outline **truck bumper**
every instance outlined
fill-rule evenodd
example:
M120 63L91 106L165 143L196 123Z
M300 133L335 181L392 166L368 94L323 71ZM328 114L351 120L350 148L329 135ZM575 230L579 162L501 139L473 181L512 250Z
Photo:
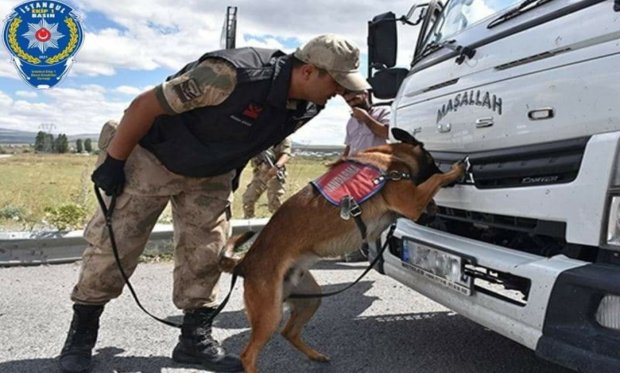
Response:
M620 372L620 330L614 330L600 326L596 320L595 315L602 298L608 294L620 294L620 269L605 265L591 264L562 272L557 279L551 294L547 308L543 333L536 348L537 355L554 362L581 372Z
M528 279L531 283L528 299L524 304L517 304L474 288L470 295L465 295L408 268L393 251L386 250L378 267L380 271L433 300L486 327L535 351L537 355L561 365L584 372L620 372L620 330L605 329L596 322L595 314L602 297L607 294L620 294L620 269L614 266L596 265L560 255L548 258L518 251L449 234L421 226L405 219L399 219L393 237L394 242L408 238L464 257L473 258L479 266ZM369 259L376 257L378 245L370 248Z

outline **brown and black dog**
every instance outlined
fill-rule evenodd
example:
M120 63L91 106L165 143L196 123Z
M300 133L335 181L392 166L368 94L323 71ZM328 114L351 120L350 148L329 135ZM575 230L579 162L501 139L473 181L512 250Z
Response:
M243 258L236 258L233 254L233 249L247 239L247 235L231 238L224 249L219 265L223 271L234 272L244 278L244 297L247 315L251 328L251 339L240 357L247 373L257 373L257 359L259 352L276 331L282 318L283 301L288 303L291 309L290 319L282 331L282 335L309 358L316 361L329 361L328 357L308 346L301 338L302 329L311 318L320 305L320 298L288 298L290 294L319 294L321 289L309 271L312 264L324 257L337 257L357 249L362 245L361 234L353 220L343 220L340 216L340 210L331 204L312 186L308 185L291 197L276 211ZM449 172L443 173L438 169L432 157L415 138L406 132L395 128L392 132L395 138L403 142L370 148L349 159L377 167L386 173L392 171L410 174L413 180L387 181L383 189L361 205L363 222L367 225L368 238L371 243L400 215L417 221L440 188L454 182L463 176L466 167L460 162L454 164Z

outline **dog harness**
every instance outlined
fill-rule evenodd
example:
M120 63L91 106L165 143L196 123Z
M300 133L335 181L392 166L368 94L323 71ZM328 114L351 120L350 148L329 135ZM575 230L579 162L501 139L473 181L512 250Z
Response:
M381 178L383 172L378 168L374 166L357 162L352 160L348 160L338 164L331 168L328 172L310 183L334 206L341 206L343 199L347 196L351 197L359 205L370 198L381 190L385 184L385 178Z

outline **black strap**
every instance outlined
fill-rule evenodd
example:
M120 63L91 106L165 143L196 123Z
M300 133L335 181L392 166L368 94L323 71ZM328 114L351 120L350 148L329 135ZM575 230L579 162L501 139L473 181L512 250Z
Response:
M367 257L367 254L369 250L369 246L367 238L367 230L366 226L361 217L361 215L354 215L354 220L361 234L362 238L362 245L360 249L359 250L364 257Z
M235 272L233 272L231 280L231 284L230 289L228 293L225 298L216 309L215 311L211 313L207 319L204 321L207 323L211 323L216 316L224 309L229 300L232 293L237 280L238 276Z
M361 235L362 239L362 246L360 249L361 253L366 257L366 252L368 251L367 230L366 226L363 221L361 217L362 210L357 202L352 196L346 195L341 199L340 204L340 217L345 220L347 220L353 217L356 224Z
M359 230L362 237L363 243L363 244L367 246L368 245L367 238L367 230L366 226L361 217L361 214L357 214L359 215L354 215L354 220Z
M376 264L382 257L383 254L387 247L395 229L396 225L393 223L389 230L385 241L383 245L377 254L377 255L363 273L352 283L339 290L327 293L307 294L297 294L293 293L287 298L299 299L318 298L332 296L341 293L350 288L359 282Z
M95 191L97 199L104 215L110 238L113 253L118 267L123 278L135 301L141 310L154 319L169 326L177 328L181 328L181 325L155 316L145 309L139 300L135 291L129 280L122 266L116 243L112 225L112 216L116 202L116 195L112 195L109 207L106 207L105 203L98 188L95 185Z

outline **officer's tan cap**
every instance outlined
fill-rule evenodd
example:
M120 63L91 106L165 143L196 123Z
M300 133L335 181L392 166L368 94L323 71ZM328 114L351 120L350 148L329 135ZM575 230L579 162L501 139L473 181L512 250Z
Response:
M359 48L351 41L343 37L332 34L326 34L314 38L307 42L302 48L298 48L294 53L295 57L304 62L326 70L341 86L350 91L362 91L372 88L358 70L359 66Z

